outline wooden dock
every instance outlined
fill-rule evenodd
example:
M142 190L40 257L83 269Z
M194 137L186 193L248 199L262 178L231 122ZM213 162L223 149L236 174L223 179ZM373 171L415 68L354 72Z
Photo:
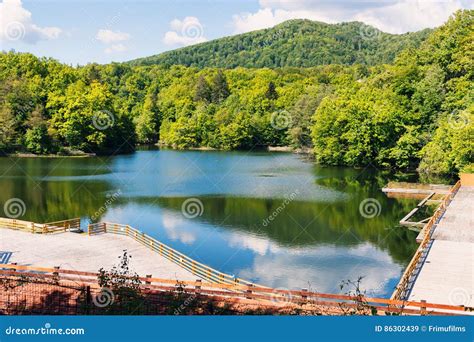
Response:
M437 184L423 184L417 183L395 182L391 182L381 189L388 197L395 198L416 198L423 199L431 194L436 195L445 195L449 194L451 186L447 185Z
M423 231L423 240L392 298L414 301L420 301L424 300L441 304L454 305L469 307L474 307L474 272L473 268L474 260L474 186L467 186L461 185L458 189L454 188L431 221Z

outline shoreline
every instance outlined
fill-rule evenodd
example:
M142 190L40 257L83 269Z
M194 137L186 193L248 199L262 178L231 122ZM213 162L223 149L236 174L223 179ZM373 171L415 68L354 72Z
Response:
M0 157L22 158L86 158L95 157L98 156L94 153L75 154L71 155L49 154L42 154L22 153L14 153L10 154L0 155Z

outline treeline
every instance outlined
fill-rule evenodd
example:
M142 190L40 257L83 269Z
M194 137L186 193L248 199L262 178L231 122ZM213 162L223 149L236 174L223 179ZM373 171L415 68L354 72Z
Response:
M312 148L318 162L333 165L392 167L401 169L416 168L424 172L444 174L457 171L472 161L472 125L474 89L473 74L473 11L460 11L442 27L433 32L420 48L403 51L393 64L370 67L358 64L352 66L332 65L307 68L251 69L192 68L181 66L132 66L128 64L89 65L75 69L51 59L39 59L30 54L4 53L0 55L0 152L28 151L34 153L69 153L74 150L98 153L119 153L133 150L137 143L151 144L159 143L177 148L207 147L221 149L249 149L268 146L287 146Z
M404 49L411 47L418 47L422 41L426 39L431 30L427 30L399 35L389 34L359 22L354 22L335 24L329 24L307 20L294 19L283 23L271 28L218 39L211 41L131 61L132 65L181 65L202 68L209 67L230 68L243 67L250 68L309 67L332 64L341 64L350 65L354 64L373 65L393 62L396 55Z

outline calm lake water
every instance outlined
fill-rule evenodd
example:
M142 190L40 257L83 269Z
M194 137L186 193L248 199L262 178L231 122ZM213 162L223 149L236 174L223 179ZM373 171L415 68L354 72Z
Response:
M147 150L124 156L88 158L0 158L0 202L2 206L8 199L19 198L27 205L22 219L43 222L82 216L84 225L92 219L128 224L139 229L197 260L220 270L264 285L288 289L309 288L316 291L338 292L341 281L363 277L362 288L372 295L389 296L416 248L415 233L398 226L398 221L413 208L416 201L388 199L379 189L395 176L372 169L328 168L319 167L299 156L285 153L207 152L197 151ZM369 198L376 199L380 205L379 214L372 218L362 216L359 209L361 202ZM183 203L190 204L187 211L183 211ZM198 216L193 218L193 208L198 210Z

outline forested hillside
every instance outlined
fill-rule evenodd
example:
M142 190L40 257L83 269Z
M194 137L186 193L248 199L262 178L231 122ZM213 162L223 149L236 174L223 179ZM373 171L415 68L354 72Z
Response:
M208 67L228 68L243 67L251 68L304 67L333 64L343 64L350 65L354 64L373 65L393 62L395 56L405 48L416 47L428 36L430 30L424 30L419 32L396 35L385 33L365 24L358 22L353 22L337 24L329 24L307 20L291 20L271 28L247 33L215 40L132 61L132 65L148 65L159 64L168 66L175 65L181 65L201 68Z
M50 59L37 58L33 55L10 52L0 54L0 152L65 153L75 150L98 153L119 153L133 150L137 143L159 143L176 148L208 147L222 149L249 149L268 146L282 146L307 147L313 149L316 160L322 164L360 166L371 165L379 167L406 169L418 168L422 172L441 174L455 173L473 160L474 43L474 11L460 11L444 25L435 31L417 48L410 48L400 53L394 63L374 66L334 64L309 68L239 68L229 69L155 65L147 66L134 66L127 64L90 65L74 68Z

